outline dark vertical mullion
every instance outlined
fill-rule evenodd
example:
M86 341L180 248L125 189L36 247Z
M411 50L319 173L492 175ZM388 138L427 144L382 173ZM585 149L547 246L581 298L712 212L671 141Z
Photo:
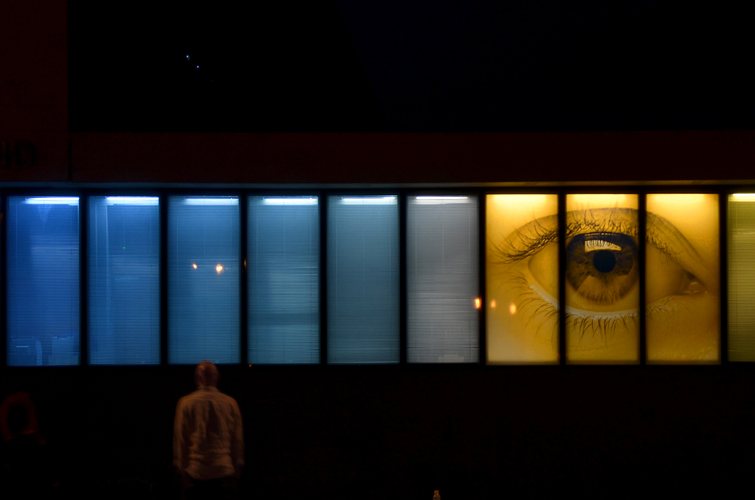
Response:
M89 365L88 324L88 268L87 264L88 248L88 227L89 197L80 193L78 206L79 228L79 303L80 326L79 324L80 337L79 341L80 345L79 365Z
M160 365L168 365L168 257L168 194L164 191L159 194L160 236L160 257L159 270L160 282L159 284L160 290L159 294L160 298Z
M478 194L478 295L481 299L481 306L478 316L478 345L479 349L478 358L478 363L483 364L487 364L486 335L487 304L486 285L486 231L487 197L483 191Z
M723 364L728 363L728 256L728 241L727 237L728 211L728 192L723 193L719 192L719 240L720 281L719 285L720 291L720 324L721 328L720 335L720 362Z
M240 234L240 277L239 281L240 293L240 347L241 351L239 359L241 363L246 364L250 363L250 356L248 356L248 337L249 333L248 322L249 307L248 302L248 246L247 242L248 232L248 197L246 193L239 194Z
M638 247L639 291L639 362L642 366L647 363L646 342L646 315L647 311L646 302L646 291L645 287L646 279L646 265L647 233L647 226L646 193L641 191L638 195Z
M1 201L2 213L0 217L0 320L0 355L0 369L4 369L7 365L7 321L8 317L7 310L7 296L9 292L7 285L7 228L8 202L8 196L4 193Z
M407 302L408 298L407 293L407 247L407 197L406 193L399 193L398 198L399 236L399 294L400 308L399 312L400 330L399 341L400 350L399 364L407 364L407 354L408 316L407 312L408 306Z
M327 209L329 200L326 192L320 192L318 202L319 218L320 250L319 261L320 265L319 276L319 302L320 306L319 310L320 334L320 365L327 365L328 361L327 340L328 323L327 284L327 232L328 228L327 219L328 210Z
M564 365L566 362L566 299L565 295L566 281L566 236L567 230L566 223L567 219L566 212L566 195L564 191L559 191L558 196L558 236L559 254L558 263L558 299L559 303L558 320L558 352L559 364Z

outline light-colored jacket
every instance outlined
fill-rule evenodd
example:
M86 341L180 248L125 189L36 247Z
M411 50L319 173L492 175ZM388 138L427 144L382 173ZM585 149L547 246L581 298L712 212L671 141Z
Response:
M177 405L174 426L174 464L194 479L203 480L227 477L239 477L244 463L244 448L242 419L237 402L231 397L219 392L217 388L208 386L201 386L198 390L180 399Z

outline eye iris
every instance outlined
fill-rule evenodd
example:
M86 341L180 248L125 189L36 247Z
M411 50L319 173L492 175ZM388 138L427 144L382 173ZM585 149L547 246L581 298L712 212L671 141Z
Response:
M637 245L632 237L619 233L589 233L573 237L567 248L567 263L566 276L569 283L581 296L599 304L610 304L625 296L638 280L639 276L637 268Z

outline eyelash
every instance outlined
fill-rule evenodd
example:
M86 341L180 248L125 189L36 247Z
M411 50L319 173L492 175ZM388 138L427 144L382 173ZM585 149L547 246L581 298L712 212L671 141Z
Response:
M522 249L515 248L506 238L502 244L493 245L500 263L513 263L535 255L548 244L558 240L558 230L545 227L541 222L531 228L535 233L531 236L518 234L522 241ZM566 234L567 240L578 235L593 232L612 232L625 234L632 237L637 237L637 226L623 221L617 222L610 219L599 222L594 218L588 218L587 213L592 214L592 211L584 211L580 212L570 212L574 215L578 215L582 218L567 223ZM668 245L663 245L663 248L654 241L650 241L663 252L673 256L667 249Z
M525 276L519 272L515 272L509 279L513 290L517 291L517 296L521 298L519 312L531 318L539 314L544 315L538 328L552 318L555 321L551 335L557 335L558 320L558 309L535 290ZM565 318L568 330L578 332L581 340L590 330L595 334L600 334L604 339L622 325L626 327L631 323L637 324L638 318L637 314L630 314L614 316L582 316L566 311Z

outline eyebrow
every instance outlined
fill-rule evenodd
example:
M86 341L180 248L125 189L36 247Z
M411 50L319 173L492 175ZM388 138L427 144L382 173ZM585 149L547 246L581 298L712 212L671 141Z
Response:
M509 264L522 260L537 253L550 243L558 240L558 215L550 215L533 220L510 233L500 244L489 241L499 258L498 263ZM646 241L651 243L685 269L700 279L707 267L700 255L683 234L669 220L651 212L647 212ZM609 232L625 234L636 238L638 234L637 220L639 216L638 210L626 208L603 208L569 211L566 215L566 237L595 232ZM705 278L703 285L709 284Z

